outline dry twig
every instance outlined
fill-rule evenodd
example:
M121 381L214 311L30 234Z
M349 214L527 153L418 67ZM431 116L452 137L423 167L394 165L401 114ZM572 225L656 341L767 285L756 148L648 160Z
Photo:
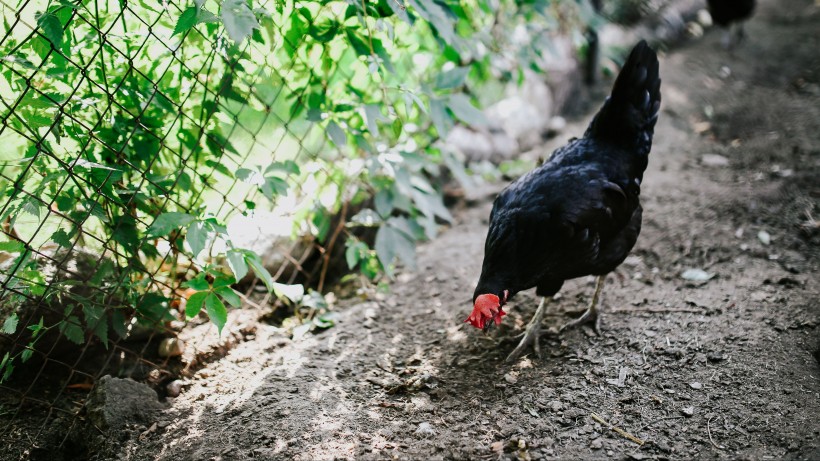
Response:
M707 430L709 439L711 444L716 448L720 450L724 450L724 447L716 444L713 439L710 427L710 423L714 416L711 416L707 421Z
M593 412L589 414L594 420L608 427L612 430L625 438L630 440L642 446L646 442L620 428L611 424L606 421L600 416Z

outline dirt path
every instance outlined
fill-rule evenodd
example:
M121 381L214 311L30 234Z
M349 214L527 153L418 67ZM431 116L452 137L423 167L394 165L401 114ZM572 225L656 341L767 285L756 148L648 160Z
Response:
M389 295L362 302L347 301L337 327L294 343L271 327L260 324L255 339L239 345L222 360L199 371L156 430L123 446L123 459L203 460L286 459L482 459L517 458L820 459L820 369L814 356L820 344L817 277L820 230L804 228L807 208L820 216L820 51L820 13L810 0L764 1L747 29L749 40L732 56L720 49L718 32L667 55L662 62L664 105L644 186L645 226L634 254L609 280L604 292L604 333L601 338L584 329L545 338L545 358L527 357L509 367L502 360L514 345L498 340L519 331L537 306L530 291L515 298L503 329L485 337L462 324L480 265L490 201L457 213L457 224L420 249L418 272L402 274ZM557 324L579 314L591 294L591 279L568 282L546 323ZM592 418L593 413L648 443L641 447ZM680 276L686 269L701 269L715 276L706 282L686 281ZM569 128L568 135L581 133L587 118Z

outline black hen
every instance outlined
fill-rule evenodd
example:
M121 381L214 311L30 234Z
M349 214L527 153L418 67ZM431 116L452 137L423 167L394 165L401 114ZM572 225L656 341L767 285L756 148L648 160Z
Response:
M732 40L730 28L733 23L737 23L737 40L739 41L744 36L743 21L749 18L753 14L755 7L755 0L709 0L707 1L710 14L714 23L727 29L723 41L724 46L728 48L732 45Z
M467 321L476 327L486 329L493 323L500 323L505 302L519 291L535 287L538 295L544 297L519 346L508 359L513 359L533 340L538 352L538 337L546 299L556 294L565 280L588 275L600 276L590 309L576 322L597 319L596 303L604 276L622 263L636 242L641 226L640 186L650 150L661 99L658 61L655 52L642 40L634 47L616 80L611 94L589 126L583 138L573 140L554 152L550 160L512 183L497 196L492 209L481 275L473 297L474 309Z

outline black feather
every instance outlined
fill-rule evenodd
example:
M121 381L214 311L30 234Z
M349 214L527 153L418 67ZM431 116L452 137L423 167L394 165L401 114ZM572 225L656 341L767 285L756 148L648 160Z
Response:
M707 0L710 14L714 23L724 27L728 27L731 23L740 21L750 18L755 8L755 0Z

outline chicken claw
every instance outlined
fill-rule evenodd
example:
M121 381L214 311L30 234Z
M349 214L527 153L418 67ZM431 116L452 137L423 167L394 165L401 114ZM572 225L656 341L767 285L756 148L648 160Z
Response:
M547 298L543 297L534 315L528 324L525 330L522 334L523 337L516 348L508 355L506 362L510 363L516 360L521 354L526 347L533 343L533 348L539 359L541 355L540 348L541 324L547 305Z
M600 328L600 318L598 306L601 292L604 284L605 276L598 276L596 280L596 285L592 300L587 310L579 318L569 322L560 328L558 332L562 332L567 329L579 326L585 323L592 323L595 334L601 335Z

